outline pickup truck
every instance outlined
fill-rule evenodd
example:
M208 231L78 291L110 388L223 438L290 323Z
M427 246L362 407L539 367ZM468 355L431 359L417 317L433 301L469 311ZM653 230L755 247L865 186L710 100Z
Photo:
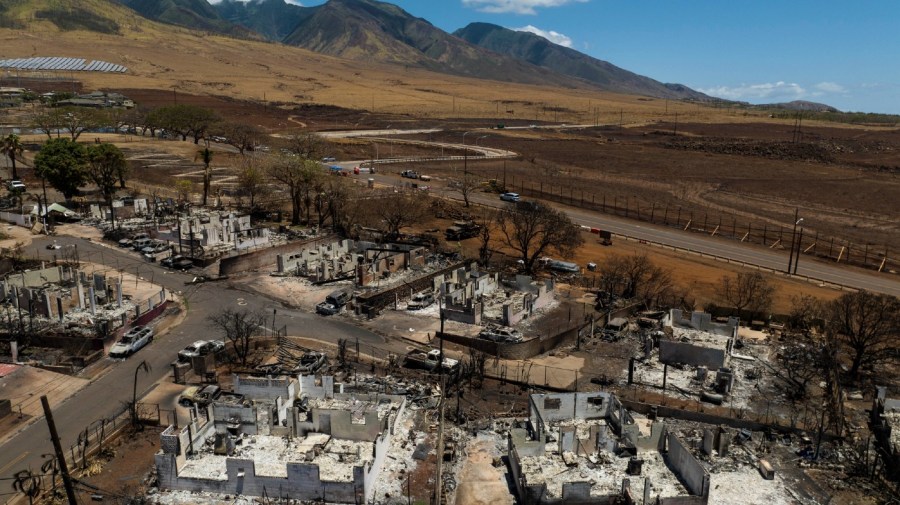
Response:
M401 177L406 178L414 179L418 179L419 178L419 174L415 171L411 170L407 170L400 173Z
M481 230L481 226L470 221L458 221L453 223L453 225L447 228L445 232L445 238L449 241L459 241L478 236L478 235Z
M115 358L125 358L135 353L152 341L153 337L153 332L151 328L140 326L135 326L128 331L121 339L120 341L113 345L109 352L109 356Z
M440 351L435 348L427 352L419 350L414 350L408 353L404 359L404 366L408 368L426 370L432 372L438 371L438 364L440 361ZM458 370L459 366L459 361L445 356L442 362L442 367L445 372L454 372Z

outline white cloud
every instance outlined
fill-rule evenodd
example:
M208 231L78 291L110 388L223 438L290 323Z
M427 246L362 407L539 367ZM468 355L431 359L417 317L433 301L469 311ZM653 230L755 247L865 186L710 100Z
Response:
M836 83L832 82L822 82L815 85L814 88L821 92L826 93L844 93L848 90L846 88Z
M774 83L744 84L735 87L723 86L708 88L698 88L699 91L709 95L732 100L796 100L804 98L808 93L806 89L796 83L788 83L783 81L779 81Z
M461 0L464 6L474 8L479 11L489 13L509 13L533 15L537 14L536 9L557 7L572 3L585 3L590 0Z
M744 84L737 86L719 86L707 88L696 88L700 91L709 95L732 100L749 101L786 101L806 99L816 99L830 95L847 95L849 89L837 83L825 81L812 85L808 89L796 83L790 83L782 81L772 83Z
M515 31L528 32L540 36L558 45L571 48L573 44L573 42L571 38L565 35L552 30L548 31L543 30L532 25L528 25L521 28L514 28Z

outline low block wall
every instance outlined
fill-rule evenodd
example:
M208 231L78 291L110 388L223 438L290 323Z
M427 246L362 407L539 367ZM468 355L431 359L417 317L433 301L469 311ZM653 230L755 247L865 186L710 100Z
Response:
M667 434L667 446L668 450L665 456L666 463L680 479L693 497L701 498L703 500L695 503L706 503L710 492L710 476L708 472L703 466L678 439L677 437L671 434Z
M653 405L631 400L627 400L623 398L621 402L627 409L646 415L650 413L652 408L656 407L658 416L663 418L670 417L677 419L697 422L705 424L722 425L734 428L742 428L754 431L764 431L769 428L774 428L780 431L801 434L808 432L800 427L791 427L773 423L767 424L747 419L739 419L702 412L681 409L659 405ZM834 440L842 438L826 432L822 437L827 440Z
M327 242L339 239L336 235L324 235L309 240L297 242L293 242L248 253L221 259L219 262L219 275L232 275L248 271L258 270L264 268L270 268L277 263L277 255L294 252L306 245L318 242Z
M660 362L669 364L678 363L695 366L706 366L713 370L720 368L725 365L725 350L721 349L705 347L689 343L666 340L660 340L659 345L659 358Z
M386 307L394 303L395 299L400 300L405 300L413 293L432 287L434 278L445 275L457 269L465 266L466 262L461 262L451 266L423 276L402 284L396 287L370 294L357 296L356 303L360 308L360 311L371 316L376 314Z
M562 344L575 340L582 326L576 326L553 336L539 337L524 341L520 343L499 343L475 337L470 337L446 333L438 333L437 336L442 336L445 340L478 350L492 356L496 356L502 359L521 360L548 352Z

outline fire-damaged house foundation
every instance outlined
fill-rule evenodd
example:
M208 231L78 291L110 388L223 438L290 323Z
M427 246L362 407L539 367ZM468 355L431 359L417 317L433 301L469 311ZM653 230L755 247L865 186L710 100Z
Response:
M196 415L190 424L179 430L171 426L161 434L161 449L156 456L156 466L161 489L249 496L287 496L298 501L322 501L332 503L365 503L372 499L375 485L388 454L398 419L405 415L405 397L380 394L344 394L342 384L334 384L332 377L300 376L296 378L263 378L235 377L234 392L208 406L205 421Z
M293 275L307 278L310 282L321 283L343 279L354 279L358 286L366 286L400 271L425 266L427 249L421 246L402 244L378 244L370 242L345 239L323 244L317 243L309 244L294 253L278 255L276 259L276 275Z
M613 394L604 392L579 393L535 394L529 397L529 418L525 428L513 428L508 435L509 465L520 503L531 504L657 504L670 505L707 504L710 490L710 474L678 438L668 432L663 422L637 422Z

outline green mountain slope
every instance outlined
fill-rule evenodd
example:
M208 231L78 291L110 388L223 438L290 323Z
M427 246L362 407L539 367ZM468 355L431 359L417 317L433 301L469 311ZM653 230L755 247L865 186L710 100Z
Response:
M273 41L281 41L293 31L301 21L312 15L316 10L288 3L284 0L223 0L214 6L219 16L225 20L260 34Z
M507 56L483 49L444 32L423 19L414 17L395 5L373 0L331 0L324 5L313 8L314 12L300 23L293 32L284 39L284 43L326 54L353 59L412 65L436 71L495 80L568 86L572 84L570 79Z
M193 29L220 33L240 37L259 37L253 32L243 27L230 22L220 17L216 9L206 0L118 0L124 5L132 9L148 19Z
M38 22L47 21L62 31L82 30L108 34L116 34L120 32L120 25L115 19L122 9L109 4L106 0L86 0L79 2L57 2L49 0L1 0L0 5L0 28L25 29L31 22Z

